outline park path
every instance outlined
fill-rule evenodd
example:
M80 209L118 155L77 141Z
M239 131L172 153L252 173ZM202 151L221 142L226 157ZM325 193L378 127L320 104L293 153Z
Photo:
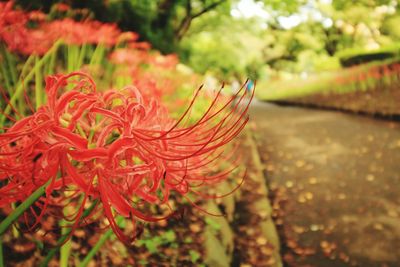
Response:
M274 207L275 222L278 227L282 244L282 256L287 266L321 266L325 267L356 266L400 266L400 123L339 112L298 107L282 106L254 101L251 110L251 126L265 170L265 175Z

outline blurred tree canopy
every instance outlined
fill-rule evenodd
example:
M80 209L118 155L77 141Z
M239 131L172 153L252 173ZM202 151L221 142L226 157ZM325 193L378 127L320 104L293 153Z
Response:
M95 18L107 22L117 22L122 29L138 32L143 40L151 42L154 47L165 53L177 52L183 61L199 72L209 72L223 79L234 77L238 78L246 76L257 78L265 76L265 69L298 73L322 71L339 68L339 60L344 51L348 58L347 49L356 54L387 47L399 47L395 44L400 41L400 14L398 0L361 0L357 1L337 0L168 0L110 0L106 1L90 0L68 0L63 2L75 8L89 8ZM39 8L45 11L50 10L51 5L61 1L52 0L40 1L16 0L19 4L32 9ZM235 14L243 3L254 5L264 12L264 17L248 14L246 10L240 10L239 15Z

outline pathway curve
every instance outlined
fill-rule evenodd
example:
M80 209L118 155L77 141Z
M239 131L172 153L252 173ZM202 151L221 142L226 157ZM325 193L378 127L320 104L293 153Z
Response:
M273 105L256 101L251 110L253 132L258 144L258 149L264 164L267 181L272 191L273 204L275 211L275 221L280 231L284 260L288 266L364 266L399 266L400 262L400 123L332 111Z

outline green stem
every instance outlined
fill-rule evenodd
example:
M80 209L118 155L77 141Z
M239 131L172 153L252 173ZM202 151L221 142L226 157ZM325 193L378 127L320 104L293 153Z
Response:
M36 58L36 55L30 55L24 64L21 71L19 78L19 80L22 80L24 78L27 71L31 66L31 65Z
M92 145L93 138L95 133L95 131L92 127L92 129L90 129L88 140L88 142L89 146Z
M105 71L105 79L103 80L109 81L113 81L116 69L115 65L110 63L109 61L105 61L104 63ZM110 86L115 86L115 84L113 83L111 84L107 84Z
M71 240L68 240L60 249L60 267L68 267L68 260L71 250L71 244L72 246ZM68 235L69 233L67 226L68 228L68 223L66 220L62 220L61 224L62 230L62 235Z
M11 75L11 79L14 86L16 85L17 81L17 73L15 61L13 56L6 48L5 51L5 56L7 60L9 70Z
M102 235L98 241L92 248L83 260L79 265L79 267L85 267L89 264L90 260L94 257L99 250L104 244L113 234L113 230L111 228L107 230L105 234ZM120 217L117 218L117 224L121 224L122 223L124 218L120 216Z
M87 138L85 131L83 129L80 124L77 124L76 127L80 135L85 139Z
M34 192L23 202L9 215L0 223L0 236L7 230L10 225L20 217L23 213L25 211L37 200L44 194L46 188L51 181L51 179L43 185L41 186Z
M15 239L19 238L19 233L17 227L14 225L12 225L12 230L13 236ZM16 207L15 203L12 203L11 206L14 211L16 208ZM17 223L18 222L14 223L17 224Z
M76 45L68 45L67 48L67 72L70 73L77 70L80 67L76 66L78 65L79 55L79 47ZM72 84L68 84L66 88L67 88L68 91L72 89L75 86Z
M71 240L68 240L65 244L61 246L60 251L60 267L68 267L68 261L71 251L72 244ZM69 235L70 231L71 230L67 227L71 225L70 224L67 220L64 219L60 221L61 230L61 234L64 235ZM67 217L71 208L70 206L65 206L63 209L63 215ZM84 195L81 195L79 201L80 205L84 199Z
M43 95L42 90L43 92L42 81L43 77L42 76L41 68L36 66L38 64L39 60L39 56L37 56L35 62L35 68L34 66L35 72L35 93L36 105L36 109L37 109L42 105L43 99Z
M7 92L11 95L12 94L11 89L11 84L8 73L7 74L7 69L5 65L5 62L3 61L2 60L0 68L1 70L2 75L4 79L6 90L7 88Z
M70 234L72 230L71 228L68 228L66 232L65 230L65 234L60 237L57 242L56 247L52 248L49 252L46 257L40 265L40 267L46 267L50 261L54 256L57 252L62 244L64 244L67 239L68 239ZM88 209L84 210L84 211L82 214L80 219L84 219L86 217L92 212L96 205L98 201L97 198Z
M17 100L21 95L23 91L24 85L25 84L32 79L35 74L35 69L42 66L46 60L47 61L50 58L51 54L56 52L58 48L61 43L61 41L57 41L49 51L36 63L34 68L30 70L30 71L25 78L23 82L19 81L15 91L10 100L10 104L5 108L4 113L8 115L9 114L11 110L11 106L9 105L15 105L15 104ZM0 125L3 125L6 119L6 116L2 113L0 121Z
M13 68L15 72L15 66L12 66L11 63L10 56L8 53L8 51L5 45L1 45L0 47L2 59L1 66L1 68L8 92L10 95L12 92L12 88L15 84L15 80L13 78Z
M50 58L49 63L47 66L47 72L45 73L49 74L47 75L55 73L55 65L56 61L57 51L55 51L55 52L51 54Z
M68 73L69 73L73 71L75 66L74 65L76 58L76 46L74 45L68 45L67 48L67 69Z
M77 63L77 69L80 69L82 67L85 57L87 48L87 44L86 43L81 47Z
M0 235L0 267L4 267L3 252L3 250L2 239Z
M104 53L105 47L101 44L103 43L99 43L96 47L92 55L92 57L89 64L89 67L93 67L95 65L100 64L102 58Z

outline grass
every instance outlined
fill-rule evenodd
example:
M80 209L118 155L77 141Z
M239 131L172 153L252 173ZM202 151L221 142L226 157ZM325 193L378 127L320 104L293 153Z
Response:
M368 91L386 87L398 82L398 73L394 72L378 77L371 77L372 72L379 74L386 67L392 66L400 60L398 59L386 60L388 61L375 62L341 70L340 71L324 73L311 76L306 79L297 78L292 80L280 81L273 82L263 81L258 83L257 97L262 100L273 101L286 100L310 96L318 94L328 95L333 94L343 94L352 93L360 91Z
M359 113L373 114L377 114L385 116L396 116L400 115L400 107L398 104L400 100L400 66L399 59L393 59L391 60L383 61L360 65L350 68L343 69L339 71L319 74L306 79L295 79L287 81L281 81L270 83L262 82L258 84L257 97L262 100L281 102L346 110Z

